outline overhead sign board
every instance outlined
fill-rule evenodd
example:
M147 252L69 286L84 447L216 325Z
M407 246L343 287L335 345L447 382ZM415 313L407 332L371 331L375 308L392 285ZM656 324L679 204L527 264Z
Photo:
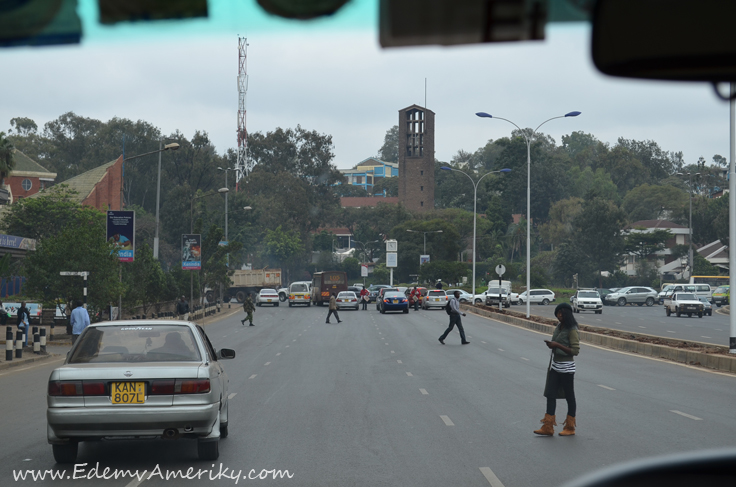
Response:
M201 270L201 234L184 234L182 237L182 270Z
M113 253L116 253L121 262L133 262L135 250L135 211L107 211L107 241L114 245Z
M386 267L393 268L397 267L397 253L392 252L388 252L386 255Z
M428 255L420 255L420 265L431 262L430 261L430 256Z

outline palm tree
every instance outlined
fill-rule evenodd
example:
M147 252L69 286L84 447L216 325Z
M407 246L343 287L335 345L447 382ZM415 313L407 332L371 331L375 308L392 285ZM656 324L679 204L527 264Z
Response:
M5 136L5 132L0 132L0 185L4 185L4 178L12 171L15 166L15 163L13 155L14 147L12 143Z
M522 218L518 223L510 225L507 232L507 237L509 241L509 246L511 250L511 255L510 262L513 262L514 253L517 251L519 252L524 245L526 237L526 220Z

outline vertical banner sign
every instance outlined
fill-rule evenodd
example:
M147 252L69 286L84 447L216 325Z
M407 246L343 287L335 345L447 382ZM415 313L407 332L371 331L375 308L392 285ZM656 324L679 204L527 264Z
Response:
M182 237L182 270L201 270L201 234L184 234Z
M361 277L367 277L368 275L368 266L366 265L361 265Z
M121 262L133 262L135 249L135 211L107 211L107 241L113 244L114 248L113 252L117 253L118 257Z
M430 255L420 255L420 265L431 262L430 261Z

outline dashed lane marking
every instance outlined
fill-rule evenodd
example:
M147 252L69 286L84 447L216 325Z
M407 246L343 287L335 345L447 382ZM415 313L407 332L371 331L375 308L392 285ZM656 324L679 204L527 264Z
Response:
M285 348L289 348L289 345L286 345Z
M503 352L506 350L499 348L498 349L499 351Z
M397 363L402 364L403 362L401 360L397 360Z
M413 374L410 372L406 372L407 376L412 377L413 377Z
M669 330L668 330L665 330L669 333L673 333L673 334L677 332Z
M258 374L254 374L250 376L249 379L252 379L256 377L257 375Z
M393 354L396 352L392 350L392 351L389 352Z
M615 389L604 385L598 384L598 386L607 390L609 390L614 391Z
M670 410L670 412L674 413L693 420L701 420L703 419L698 417L676 410Z
M643 329L647 328L644 326L639 326L639 328Z
M267 366L271 364L271 362L267 362L263 365L266 366Z
M481 343L486 344L486 342L485 341L481 341Z
M480 467L481 472L492 487L504 487L503 483L501 482L489 467Z
M524 357L520 357L522 360L529 361L529 359Z
M421 394L426 395L428 395L428 391L427 393L426 389L420 388L419 390Z
M275 354L277 355L275 356L280 356L281 354L281 352L279 352Z
M228 399L231 399L237 395L237 393L232 393L228 395Z
M442 419L446 426L454 426L454 424L447 415L440 415L441 420Z
M709 339L712 337L706 336L700 336L703 338Z

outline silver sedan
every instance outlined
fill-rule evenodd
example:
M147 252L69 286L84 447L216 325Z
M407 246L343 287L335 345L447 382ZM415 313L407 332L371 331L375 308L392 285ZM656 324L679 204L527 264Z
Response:
M336 298L336 304L338 309L353 309L358 310L360 305L359 299L355 292L351 291L343 291L338 294Z
M199 459L216 460L219 456L219 438L228 436L228 379L220 359L233 358L236 352L229 349L215 350L201 327L193 323L177 321L163 321L147 322L138 320L97 323L85 329L70 351L64 364L50 374L47 392L47 436L57 463L75 463L79 442L109 438L163 437L168 439L185 438L197 440Z

